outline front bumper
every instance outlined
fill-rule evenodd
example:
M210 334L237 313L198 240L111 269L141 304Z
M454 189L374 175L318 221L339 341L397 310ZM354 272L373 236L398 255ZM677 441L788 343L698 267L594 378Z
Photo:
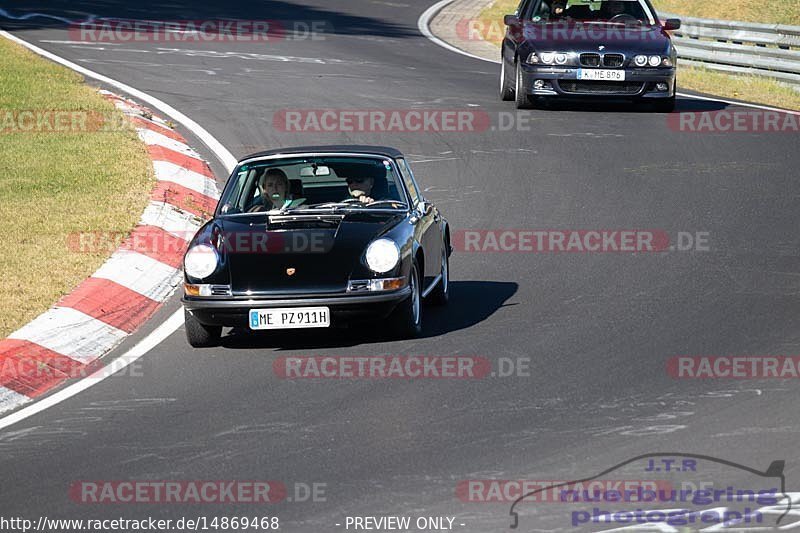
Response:
M524 85L529 96L538 96L588 98L596 97L613 98L668 98L674 96L674 85L676 74L676 68L624 68L625 82L595 82L578 79L578 70L583 67L566 66L562 67L552 66L529 65L525 64L522 68ZM535 88L535 80L543 80L547 85L540 89ZM659 82L666 85L666 90L659 91L656 86Z
M409 297L411 290L408 286L398 290L368 294L305 295L297 297L278 296L274 297L218 297L204 298L183 296L182 301L184 308L202 324L209 326L235 327L248 328L248 318L250 309L259 309L328 306L331 313L331 326L337 326L353 321L382 319L387 317L397 305Z

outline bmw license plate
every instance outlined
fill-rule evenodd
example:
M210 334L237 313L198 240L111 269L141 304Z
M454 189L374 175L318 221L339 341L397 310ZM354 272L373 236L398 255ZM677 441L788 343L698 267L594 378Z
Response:
M581 80L610 81L625 81L625 70L598 69L578 69L578 79Z
M330 312L328 307L298 307L296 308L254 309L249 310L249 327L253 330L278 329L305 328L317 328L330 326Z

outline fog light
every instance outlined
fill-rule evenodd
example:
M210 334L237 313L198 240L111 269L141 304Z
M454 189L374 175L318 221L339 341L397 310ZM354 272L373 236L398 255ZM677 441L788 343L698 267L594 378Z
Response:
M656 84L656 90L660 92L665 92L668 90L668 86L666 83L660 82Z
M543 80L535 80L533 85L534 89L543 89L545 84L545 81Z

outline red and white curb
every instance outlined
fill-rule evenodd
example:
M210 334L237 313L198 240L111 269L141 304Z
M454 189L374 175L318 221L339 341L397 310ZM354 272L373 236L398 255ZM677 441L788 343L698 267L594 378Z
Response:
M139 223L117 251L92 275L50 309L0 342L0 412L11 410L49 391L71 377L91 374L99 358L109 352L147 320L171 296L182 281L181 259L190 239L212 212L220 195L209 166L166 121L156 116L147 108L107 91L100 91L133 122L139 136L146 145L152 160L157 183Z

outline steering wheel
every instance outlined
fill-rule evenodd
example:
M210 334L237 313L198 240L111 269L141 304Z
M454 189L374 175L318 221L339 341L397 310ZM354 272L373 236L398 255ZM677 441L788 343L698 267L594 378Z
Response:
M612 17L608 22L620 22L629 21L633 22L640 23L639 19L629 14L625 13L621 13Z
M357 198L348 198L336 203L346 203L344 204L353 203L358 203L361 201Z

